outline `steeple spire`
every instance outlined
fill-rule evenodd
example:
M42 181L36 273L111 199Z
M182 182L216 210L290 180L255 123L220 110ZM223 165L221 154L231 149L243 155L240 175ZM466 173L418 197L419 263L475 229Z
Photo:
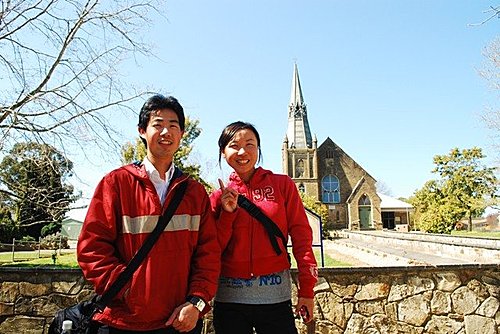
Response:
M288 138L289 148L312 148L312 140L307 117L307 109L303 97L299 77L297 64L295 62L292 83L290 103L289 105L287 137Z
M299 77L297 65L295 62L294 66L294 70L292 82L291 92L290 105L291 105L295 106L304 104L304 102Z

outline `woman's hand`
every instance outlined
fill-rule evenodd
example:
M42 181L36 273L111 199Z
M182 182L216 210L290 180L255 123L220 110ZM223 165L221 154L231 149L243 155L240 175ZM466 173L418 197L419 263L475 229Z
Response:
M295 313L301 317L304 323L308 323L314 319L314 298L310 298L298 297L298 302L295 308Z
M222 192L221 199L221 204L224 211L229 212L233 212L236 210L237 206L237 202L238 194L236 190L231 188L226 188L222 180L218 179L219 184Z

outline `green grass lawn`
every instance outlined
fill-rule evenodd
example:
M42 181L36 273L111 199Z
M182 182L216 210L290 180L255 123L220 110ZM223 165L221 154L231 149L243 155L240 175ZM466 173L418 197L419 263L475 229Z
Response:
M351 264L343 262L336 260L329 256L324 251L324 266L327 267L346 267L351 266ZM321 268L321 256L320 249L316 248L313 248L313 249L317 263L319 268ZM291 253L292 261L291 267L293 268L297 268L297 265L295 259L294 259L292 254Z
M500 239L500 231L470 231L472 232L466 231L452 231L451 235L453 236L468 237L481 238L485 238Z
M58 268L77 268L79 267L76 260L76 252L72 252L67 254L57 255L56 262L55 266L51 257L36 258L36 259L11 262L12 258L12 253L0 253L0 264L4 266L29 267L35 267L40 266ZM325 267L343 267L350 266L350 264L338 261L332 258L325 253L324 256L324 261ZM315 256L319 267L321 267L321 258L320 249L314 248ZM295 260L292 255L292 269L297 267ZM35 251L33 257L38 254Z
M23 260L14 262L12 262L12 253L0 253L0 265L4 266L27 267L40 267L63 268L79 268L78 264L76 260L76 255L75 251L70 253L64 253L57 256L55 264L51 256L38 258L29 259L29 253L26 257L23 253ZM37 252L33 252L33 258L39 254Z

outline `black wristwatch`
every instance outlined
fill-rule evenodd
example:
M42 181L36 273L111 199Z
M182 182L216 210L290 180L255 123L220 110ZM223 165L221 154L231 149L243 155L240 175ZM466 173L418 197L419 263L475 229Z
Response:
M192 304L201 312L202 312L206 305L206 303L202 298L195 296L189 296L187 301Z

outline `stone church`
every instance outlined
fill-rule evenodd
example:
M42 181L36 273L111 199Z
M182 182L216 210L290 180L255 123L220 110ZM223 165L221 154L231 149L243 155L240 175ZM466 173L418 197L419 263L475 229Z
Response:
M327 205L329 214L329 225L336 229L345 228L351 230L394 228L382 222L381 198L376 191L376 180L362 167L328 137L319 146L316 137L312 137L307 117L308 113L302 93L297 64L295 64L292 83L290 103L288 107L288 124L287 131L282 148L282 160L283 172L293 179L299 190ZM391 216L394 218L394 211Z

